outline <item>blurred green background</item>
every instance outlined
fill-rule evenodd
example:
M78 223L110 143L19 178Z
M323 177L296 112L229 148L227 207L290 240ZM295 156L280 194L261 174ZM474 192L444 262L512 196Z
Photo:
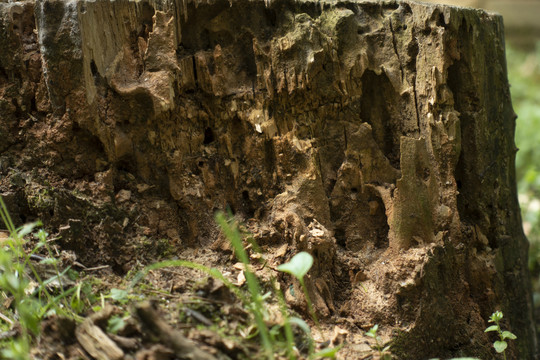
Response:
M536 307L540 307L540 42L537 41L533 47L521 47L514 45L510 42L507 43L507 57L508 73L514 110L518 115L516 130L516 144L519 150L516 156L516 172L518 184L519 199L521 206L524 230L530 242L529 267L533 277L534 298Z

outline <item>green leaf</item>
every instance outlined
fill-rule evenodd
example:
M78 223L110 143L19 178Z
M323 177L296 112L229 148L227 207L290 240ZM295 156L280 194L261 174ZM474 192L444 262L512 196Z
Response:
M117 333L124 328L126 324L123 318L116 316L114 316L109 319L107 328L108 332L115 334Z
M18 277L14 274L10 273L6 273L1 277L2 282L0 286L0 289L4 290L4 289L8 290L14 294L15 295L16 294L24 289L24 287L22 287Z
M281 330L281 326L279 325L274 325L274 326L270 328L269 333L272 337L274 339L276 339L279 335Z
M495 341L493 345L498 354L504 352L507 347L507 343L504 341Z
M110 292L110 297L114 300L121 302L127 301L128 299L128 292L124 290L113 288Z
M309 325L303 320L297 317L290 317L289 320L290 323L296 325L309 337L311 337L311 331Z
M491 315L490 320L492 322L496 322L500 321L503 317L503 313L500 311L496 311Z
M40 319L39 315L40 305L38 301L32 298L27 298L18 304L18 311L21 325L25 328L29 330L36 335L39 334L40 326Z
M518 337L509 331L503 331L502 334L503 339L510 339L514 340Z
M71 299L70 304L71 307L76 314L81 313L84 309L85 305L83 301L78 297L77 296L73 296Z
M39 241L40 246L42 246L46 244L46 242L48 234L45 230L41 229L36 234L40 242Z
M1 357L7 359L29 359L30 348L28 340L25 338L21 338L23 339L18 339L8 342L5 349L0 350Z
M84 291L84 287L89 286L86 282L83 286L83 284L77 284L75 294L72 295L70 303L71 307L75 313L80 313L84 310L85 306L84 302L81 297L81 291Z
M37 222L33 222L35 223L31 223L23 225L21 228L19 228L17 232L19 237L21 237L21 238L29 234L33 231L35 227L39 226L39 223Z
M378 329L378 324L375 324L367 333L366 331L366 335L373 338L376 338Z
M67 267L67 268L60 273L51 277L47 279L41 283L39 288L42 289L49 284L55 281L58 281L58 283L61 283L61 281L64 275L70 270L70 266Z
M48 265L54 265L58 263L58 260L54 258L45 258L39 262L41 263L39 264Z
M340 345L333 348L325 348L316 353L311 357L315 358L335 358L335 357L337 353L343 346L341 343Z
M490 326L486 329L485 330L484 332L498 331L499 327L496 325L492 325Z
M280 271L288 273L294 276L299 280L302 280L312 266L313 264L313 257L309 253L305 252L300 252L293 257L289 262L278 266L277 269Z

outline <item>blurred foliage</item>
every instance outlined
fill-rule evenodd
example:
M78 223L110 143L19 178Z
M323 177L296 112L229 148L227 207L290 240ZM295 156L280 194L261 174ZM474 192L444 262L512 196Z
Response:
M507 54L508 74L511 87L511 92L514 109L518 116L516 128L516 144L520 150L516 157L516 171L519 196L522 212L524 230L530 242L529 266L532 272L535 297L535 303L540 303L540 42L532 49L520 49L507 45Z

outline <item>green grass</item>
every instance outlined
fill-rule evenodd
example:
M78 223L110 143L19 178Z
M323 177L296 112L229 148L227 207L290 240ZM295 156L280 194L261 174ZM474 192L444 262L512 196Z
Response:
M84 309L84 303L82 298L85 288L82 284L70 287L65 285L70 267L60 270L58 263L47 240L47 233L42 229L38 228L42 225L38 222L16 228L1 197L0 198L0 216L9 232L9 237L0 247L0 292L2 297L10 300L11 307L6 308L2 307L3 321L16 330L18 323L20 330L18 335L2 344L1 354L3 358L12 359L29 359L32 340L39 335L41 322L46 316L59 315L77 320L81 319L78 314ZM45 276L39 267L47 267L52 270ZM36 256L37 251L46 252L46 256ZM32 258L40 260L37 264Z
M314 342L311 336L311 329L303 319L291 315L282 293L278 288L275 278L270 279L272 292L263 293L261 283L252 270L248 254L245 249L244 242L248 243L250 237L241 232L238 225L233 218L222 213L216 214L216 220L226 238L231 242L236 258L243 263L247 287L247 293L229 280L217 269L204 266L190 261L180 260L172 260L159 262L146 267L136 275L131 285L131 289L135 289L150 271L170 267L184 267L198 270L222 282L242 303L245 309L251 314L253 323L248 322L241 337L248 339L253 338L253 333L259 337L262 348L262 352L257 358L273 359L277 356L285 356L290 360L296 359L300 356L293 330L293 326L301 330L308 339L308 359L325 358L334 358L341 347L331 348L325 348L317 352L314 351ZM309 270L313 262L311 255L304 253L299 253L290 262L280 266L280 270L294 275L303 286L309 311L318 327L318 320L312 306L303 281L303 277ZM283 322L269 326L268 302L273 298L277 299Z
M334 358L339 348L325 348L316 353L310 329L305 321L292 315L274 277L266 286L272 290L263 294L263 287L251 268L249 257L244 245L259 248L249 243L250 237L242 231L232 217L218 214L216 220L224 234L231 243L236 256L244 265L247 289L232 283L218 269L183 260L172 260L155 263L134 274L125 289L113 288L106 290L98 296L93 295L91 279L85 278L69 284L62 284L73 271L68 267L62 268L49 244L46 233L39 222L16 228L13 223L3 202L0 197L0 215L10 235L0 248L0 293L5 298L12 299L10 309L2 308L2 331L20 327L20 333L0 343L2 358L23 360L30 359L31 348L39 334L41 321L47 317L57 315L80 321L84 319L81 314L91 311L100 311L109 303L115 304L121 309L121 313L110 318L107 327L109 332L116 333L122 329L130 316L128 309L130 304L146 298L149 290L162 291L148 288L142 281L150 271L171 267L183 267L197 270L223 283L240 301L243 307L251 316L237 334L229 334L226 330L220 332L224 336L231 336L239 341L251 341L258 335L261 347L257 358L273 359L277 357L286 357L292 360L303 356L296 343L307 342L307 358ZM303 285L303 276L308 272L313 260L309 254L301 253L294 261L283 265L282 269L296 276ZM269 321L269 303L277 302L282 321L276 324ZM47 266L54 271L44 278L38 267ZM306 300L313 319L318 322L306 291ZM298 262L298 259L311 260ZM35 259L41 259L37 264Z

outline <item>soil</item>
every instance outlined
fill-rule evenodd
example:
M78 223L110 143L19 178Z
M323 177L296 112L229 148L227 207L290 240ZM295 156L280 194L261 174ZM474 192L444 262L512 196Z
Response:
M261 352L245 306L226 286L198 270L174 267L151 271L136 287L130 288L135 275L146 266L164 260L184 260L220 270L225 278L245 289L242 268L213 218L217 211L231 211L242 228L253 269L267 292L275 277L289 307L312 326L317 347L344 345L337 358L358 359L374 357L366 331L377 323L382 342L393 341L393 353L400 359L464 356L494 357L490 336L483 331L493 310L502 309L506 316L504 326L518 335L507 354L534 359L536 342L527 266L527 243L521 229L514 174L513 114L506 77L502 18L485 12L403 1L322 3L307 1L125 2L44 0L0 4L0 192L17 226L41 219L58 256L80 273L79 281L91 282L94 293L109 294L111 288L131 290L129 301L110 299L96 314L88 306L80 323L57 317L46 317L32 356L45 359L106 358L163 359L186 358L255 358ZM305 283L321 323L320 331L313 326L299 282L275 269L301 250L309 252L315 261ZM280 323L277 298L268 298L269 325ZM125 316L127 325L115 334L107 330L108 320ZM299 356L306 355L306 338L296 333Z

